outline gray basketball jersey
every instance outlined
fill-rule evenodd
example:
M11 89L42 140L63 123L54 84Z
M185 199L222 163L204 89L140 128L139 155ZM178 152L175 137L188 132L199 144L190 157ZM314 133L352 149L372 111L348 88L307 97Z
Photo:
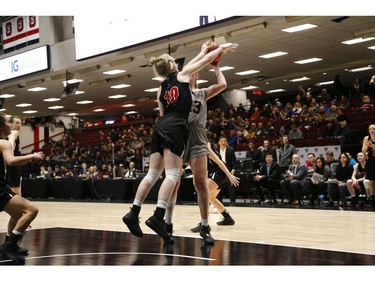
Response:
M207 109L206 94L205 90L201 89L195 89L193 90L192 91L192 102L191 111L190 111L188 120L189 126L194 126L202 128L206 128L207 114Z

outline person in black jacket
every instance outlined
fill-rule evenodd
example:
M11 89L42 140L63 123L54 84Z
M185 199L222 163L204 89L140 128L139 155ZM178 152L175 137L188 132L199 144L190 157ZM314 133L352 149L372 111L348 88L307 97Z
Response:
M292 163L289 167L280 183L284 195L284 199L288 199L289 200L283 203L287 204L298 205L302 204L301 193L307 193L306 187L307 169L305 165L300 162L300 157L297 153L292 156Z
M225 136L221 136L219 140L219 150L217 151L219 155L220 155L222 160L226 165L229 171L230 171L233 175L235 171L234 166L236 162L236 157L234 151L234 149L228 145L228 142ZM227 182L222 186L220 186L221 190L219 197L221 197L225 189L227 189L229 194L230 200L230 205L232 206L234 205L236 200L236 196L235 187L229 184L229 182Z
M261 166L258 174L254 176L254 183L259 200L258 203L265 201L263 191L262 193L262 188L266 188L269 190L271 199L270 203L274 204L278 204L275 193L275 189L279 187L279 183L281 179L280 167L278 163L274 159L272 153L267 153L265 157L266 162Z
M336 176L334 180L328 182L327 190L328 192L329 201L327 205L330 206L334 206L333 189L338 187L340 195L339 202L339 206L343 207L347 205L346 199L347 185L347 181L352 178L353 168L349 163L349 156L345 153L341 153L339 159L340 164L337 166L336 171Z

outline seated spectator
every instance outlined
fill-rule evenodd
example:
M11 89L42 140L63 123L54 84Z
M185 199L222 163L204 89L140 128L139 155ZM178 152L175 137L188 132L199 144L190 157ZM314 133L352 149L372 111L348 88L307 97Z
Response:
M245 137L244 136L243 132L240 130L239 129L236 133L236 137L234 147L237 150L242 150L243 146L242 145L247 143L247 141Z
M228 145L232 147L233 148L235 148L236 143L237 139L237 137L236 133L234 129L233 129L229 131L229 135L226 137L228 142Z
M244 108L242 103L239 103L239 107L238 105L236 112L241 115L244 113L246 113L246 109Z
M272 123L272 122L269 121L267 124L267 127L265 129L265 135L269 137L276 137L278 133L277 131L276 133L276 131Z
M284 116L282 111L280 111L278 107L274 106L271 113L269 117L269 119L273 121L284 120Z
M53 175L52 173L52 178L56 179L60 179L62 175L62 173L60 169L60 166L59 165L55 165L54 168Z
M348 118L346 114L344 113L342 108L337 108L337 112L336 123L338 124L342 121L348 121Z
M260 150L257 148L255 148L255 145L253 141L249 141L248 144L249 149L246 152L246 158L251 158L248 160L244 161L244 169L251 170L256 170L259 168L260 156ZM251 162L246 162L249 161Z
M302 202L301 193L307 193L306 184L305 185L307 175L307 171L306 166L300 163L300 157L297 153L292 156L292 164L289 166L280 183L281 188L283 192L284 198L288 200L284 204L300 205Z
M330 100L330 96L326 89L324 88L320 91L322 92L318 94L317 99L317 100L319 103L324 102L329 102Z
M261 113L259 109L259 107L255 107L254 110L255 111L251 114L250 119L251 121L259 119L261 115Z
M293 112L293 107L291 103L287 103L284 109L284 111L283 116L284 114L284 119L291 119L295 114L294 110Z
M308 107L309 109L311 108L315 114L316 113L317 113L319 109L319 104L316 98L312 97L314 98L311 98L311 101Z
M255 138L257 130L257 128L256 123L252 122L249 129L246 131L248 131L248 135L246 137L247 139L251 139Z
M336 105L331 105L330 110L330 111L327 116L326 119L327 121L336 122L336 119L338 114Z
M334 206L334 202L333 191L334 187L339 189L339 206L343 207L347 205L346 199L347 185L347 181L352 178L353 168L349 163L349 158L347 154L341 152L340 157L339 164L336 169L335 177L335 181L329 181L327 186L328 196L329 200L327 205L330 206Z
M137 178L137 171L135 165L135 161L134 163L133 161L129 163L129 168L124 177L125 178L133 178L131 179Z
M325 106L319 106L318 115L317 114L319 123L321 123L325 121L326 121L326 120L328 116L328 111L327 113L324 107Z
M334 158L334 153L331 151L327 151L325 155L326 155L325 162L331 169L332 172L336 172L333 169L332 163L333 164L339 163L339 161Z
M40 167L40 171L38 176L36 177L39 178L46 179L50 179L51 177L48 171L47 171L45 166L41 165Z
M326 139L324 138L334 137L334 134L336 130L336 128L334 127L332 122L328 122L322 133L322 138Z
M61 175L60 179L70 179L74 178L74 176L73 172L69 169L68 168L66 165L61 165L61 170L60 168Z
M341 95L341 96L337 104L337 107L344 109L349 108L350 106L350 102L346 95Z
M374 103L373 103L368 95L364 95L362 99L362 101L360 107L357 108L357 111L359 111L363 112L369 110L374 110Z
M348 125L347 127L347 122L348 121L344 120L339 123L339 127L335 129L334 137L339 139L341 148L345 147L344 146L344 145L350 137L352 132L351 128Z
M107 168L110 167L105 164L103 164L100 171L99 170L98 177L100 179L111 179L113 178L113 174L111 169Z
M315 203L323 204L321 203L319 199L319 195L323 194L323 191L327 189L327 185L326 181L330 178L332 173L330 168L325 162L324 158L320 156L316 158L316 162L314 166L313 167L313 172L306 182L309 195L310 205L315 205Z
M261 146L257 149L260 149L260 164L264 164L266 161L266 155L270 153L273 155L273 159L277 159L277 154L276 150L272 149L272 147L270 145L270 141L268 140L264 140L263 142L263 146Z
M296 102L295 101L294 106L292 109L294 113L294 115L295 115L299 116L301 113L303 109L301 104L300 102Z
M265 136L265 130L263 126L263 123L261 122L260 121L257 125L257 129L255 135L256 139L257 137L261 137Z
M316 162L315 155L314 153L310 153L306 156L308 157L306 162L305 162L307 170L308 175L306 176L311 177L315 170Z
M264 203L278 204L275 191L279 185L281 177L280 169L279 165L273 158L272 152L265 155L265 163L262 164L259 171L259 174L255 175L253 179L254 180L254 184L256 188L257 195L259 199L257 203L266 202ZM262 188L268 189L270 193L270 200L266 201L265 200Z
M90 179L99 179L99 173L98 173L96 165L91 165L89 168L89 172L87 176Z
M357 161L352 157L351 153L347 152L344 152L348 155L349 159L349 163L352 167L353 166L357 164Z
M358 198L357 193L360 193L365 194L364 179L365 181L366 171L366 159L365 155L361 152L360 151L357 155L358 163L353 166L353 171L351 179L347 180L347 189L351 197L351 202L349 206L356 206L359 202Z
M303 135L302 131L298 128L297 124L293 123L291 126L291 130L289 131L288 136L289 140L293 140L302 139L304 138Z

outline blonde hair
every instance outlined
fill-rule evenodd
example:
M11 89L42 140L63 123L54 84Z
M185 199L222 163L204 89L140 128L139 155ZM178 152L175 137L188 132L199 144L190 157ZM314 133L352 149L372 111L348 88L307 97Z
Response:
M174 60L171 56L167 54L164 54L155 59L154 57L150 59L150 64L154 67L154 71L155 71L157 75L165 78L173 71L173 67L171 65L172 62L174 62Z

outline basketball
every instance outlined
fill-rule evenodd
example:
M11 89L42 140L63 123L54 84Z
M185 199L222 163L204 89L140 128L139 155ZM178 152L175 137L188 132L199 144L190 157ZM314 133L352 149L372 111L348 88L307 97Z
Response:
M208 53L218 48L220 45L216 43L214 43L208 48L207 53ZM213 65L218 63L221 60L222 56L222 51L211 63L212 65L213 63Z

